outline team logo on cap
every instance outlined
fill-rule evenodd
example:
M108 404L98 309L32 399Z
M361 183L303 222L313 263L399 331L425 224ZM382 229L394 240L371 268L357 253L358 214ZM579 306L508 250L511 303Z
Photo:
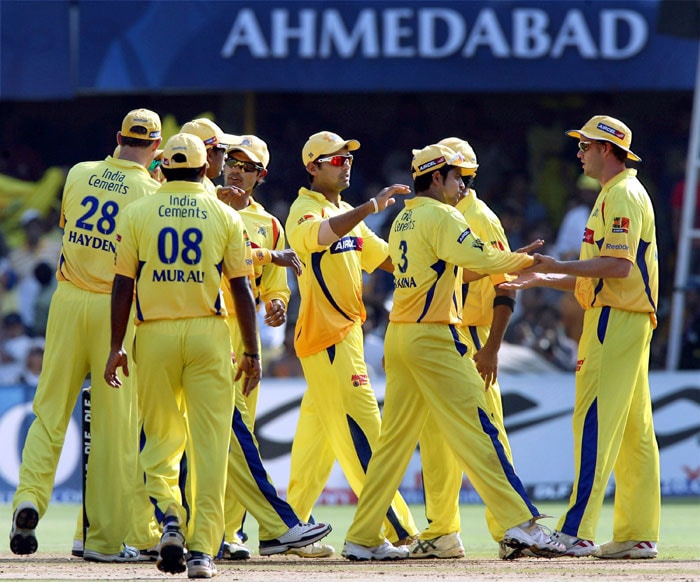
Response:
M445 157L441 155L441 157L431 160L422 164L418 166L417 171L421 172L435 166L439 164L445 164Z
M596 127L602 131L603 131L612 135L618 139L622 140L625 138L625 134L622 132L604 123L600 122Z

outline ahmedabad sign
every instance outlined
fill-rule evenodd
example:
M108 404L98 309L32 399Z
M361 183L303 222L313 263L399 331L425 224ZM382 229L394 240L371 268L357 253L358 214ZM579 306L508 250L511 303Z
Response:
M693 90L699 42L662 33L660 14L665 4L656 0L611 0L592 2L563 0L499 1L474 0L434 2L401 1L283 1L251 2L229 1L205 2L163 0L134 2L119 0L108 2L78 2L79 18L78 91L91 92L161 90L342 92L399 91L500 91ZM167 26L162 15L168 13Z

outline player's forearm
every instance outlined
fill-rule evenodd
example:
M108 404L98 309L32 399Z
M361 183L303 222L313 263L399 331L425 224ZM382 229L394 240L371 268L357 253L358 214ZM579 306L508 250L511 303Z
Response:
M327 220L331 229L339 238L346 235L356 226L368 216L373 213L375 207L372 202L367 202L344 213L332 217Z
M504 339L506 330L512 317L516 292L512 291L505 291L499 290L494 306L492 321L488 339L486 343L489 347L498 351ZM510 301L498 300L498 296L510 299L513 303L511 305Z
M236 312L236 317L238 321L245 353L256 354L258 348L257 343L258 331L254 297L248 277L237 277L230 279L231 290Z
M576 277L607 278L626 278L632 270L632 263L624 258L610 257L595 257L590 259L569 261L547 261L541 267L536 263L531 270L537 272L552 274L556 273Z
M112 351L117 351L121 349L129 320L134 291L135 281L128 277L120 275L116 275L113 284L111 298L111 336L110 347Z

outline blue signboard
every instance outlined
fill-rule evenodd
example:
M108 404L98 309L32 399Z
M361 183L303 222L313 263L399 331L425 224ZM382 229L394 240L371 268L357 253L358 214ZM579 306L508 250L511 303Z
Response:
M465 92L669 90L693 90L699 41L673 35L674 19L683 20L683 10L677 10L660 25L665 0L557 1L553 0L339 1L288 0L267 2L146 0L101 2L84 0L72 3L72 56L49 54L46 67L61 67L60 91L71 76L66 63L76 62L75 93L80 94L111 94L127 92L228 91L370 92L374 91ZM16 63L21 50L28 53L23 62L30 64L41 59L32 53L53 47L59 54L66 50L68 4L64 2L49 2L54 10L34 10L37 3L2 1L2 95L41 94L50 90L58 75L55 70L48 71L49 84L36 77L34 87L5 71L7 49ZM46 21L61 31L44 38L37 48L35 37L22 39L9 19L25 18L23 13L30 12L40 30Z

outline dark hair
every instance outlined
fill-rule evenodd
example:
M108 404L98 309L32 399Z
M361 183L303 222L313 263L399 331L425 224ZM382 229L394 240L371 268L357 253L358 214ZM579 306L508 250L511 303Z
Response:
M428 190L432 181L432 176L434 171L438 171L442 176L444 180L448 174L455 166L449 165L445 165L437 169L427 172L421 175L414 178L414 190L416 193L421 192Z
M153 140L144 139L129 137L122 135L121 138L121 145L140 148L145 148L149 147L153 145Z
M611 142L606 142L611 145L613 154L615 158L619 161L624 163L627 159L627 154L628 152L617 145Z
M163 165L160 166L167 181L181 181L198 182L200 173L203 166L198 168L178 168L170 169Z

